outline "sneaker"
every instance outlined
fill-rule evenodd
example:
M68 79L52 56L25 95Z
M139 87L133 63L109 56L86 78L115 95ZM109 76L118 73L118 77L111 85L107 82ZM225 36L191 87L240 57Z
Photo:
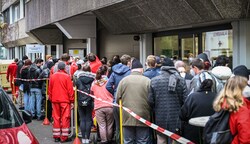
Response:
M90 142L90 140L88 139L86 139L85 144L89 144Z
M54 142L60 142L60 138L54 138Z
M86 139L82 139L82 143L85 144L86 143Z

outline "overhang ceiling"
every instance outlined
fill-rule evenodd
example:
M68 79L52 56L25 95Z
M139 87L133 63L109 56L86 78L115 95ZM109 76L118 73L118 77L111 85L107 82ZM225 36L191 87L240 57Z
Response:
M250 0L125 0L125 1L106 7L93 11L93 12L98 18L105 26L108 30L114 34L119 34L140 33L161 31L177 29L182 28L188 28L205 26L219 24L228 23L234 20L245 19L250 19Z

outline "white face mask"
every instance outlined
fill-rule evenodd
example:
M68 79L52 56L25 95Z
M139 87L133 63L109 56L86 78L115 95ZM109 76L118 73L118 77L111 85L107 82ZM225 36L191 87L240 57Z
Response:
M180 75L182 78L185 78L186 73L185 72L181 72Z
M196 75L193 69L190 69L190 73L193 77L194 76Z

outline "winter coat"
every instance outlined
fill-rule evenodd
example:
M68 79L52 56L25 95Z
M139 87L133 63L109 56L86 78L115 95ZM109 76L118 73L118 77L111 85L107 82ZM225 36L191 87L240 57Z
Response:
M215 77L223 83L223 87L224 85L229 78L231 77L232 73L231 69L229 67L223 66L217 66L213 68L211 72Z
M108 80L106 76L103 77L103 78L99 80L95 80L92 84L91 90L93 94L94 95L98 98L102 98L101 99L111 103L113 102L113 98L112 94L108 91L107 92L106 85ZM102 108L109 107L113 107L112 105L105 103L101 101L95 99L94 102L94 109L96 110Z
M249 144L250 142L250 130L249 132L250 126L250 115L249 104L249 100L248 100L244 98L244 104L242 107L241 106L237 112L234 112L230 113L230 117L229 122L230 130L232 134L234 137L232 143L233 144Z
M16 72L16 76L17 78L21 78L21 70L24 64L24 62L23 61L19 61L17 64L17 68L18 67ZM16 80L15 83L16 86L20 86L22 83L22 81L20 80Z
M50 74L50 72L49 68L44 68L46 69L43 69L41 74L40 74L38 78L41 79L45 78L49 78ZM46 80L43 80L42 83L42 94L45 95L46 93Z
M152 78L159 75L159 71L158 73L157 68L150 68L146 69L146 71L142 74L145 76L149 78L149 79L153 79Z
M74 101L74 95L73 84L71 80L71 77L65 72L67 71L62 70L58 70L57 72L50 76L49 89L49 99L50 99L52 103L73 103Z
M20 71L21 75L20 74L21 79L28 79L28 75L30 66L23 66ZM26 93L30 93L30 85L28 81L21 81L21 84L23 84L23 92Z
M7 71L6 79L10 81L10 84L16 76L17 71L18 67L16 63L14 62L12 63L8 66Z
M130 68L127 66L120 63L115 65L112 68L113 72L110 77L106 86L106 88L114 97L116 100L116 91L119 83L122 79L130 74Z
M88 90L87 93L90 93L91 86L93 81L94 81L95 75L93 75L93 74L89 72L82 71L78 73L77 78L75 85L77 86L77 90L78 89L85 92L87 92L83 90L89 89ZM78 101L82 98L84 98L85 101L85 98L87 102L88 100L89 104L89 105L93 106L93 98L87 95L80 92L78 92Z
M98 69L102 64L98 57L96 55L96 60L92 62L89 62L91 70L92 73L96 73Z
M29 71L29 75L28 73L29 77L27 78L32 79L37 79L42 72L42 69L36 66L36 64L32 64L30 67ZM42 81L31 81L30 84L30 88L37 88L41 89L42 87Z
M213 82L212 91L218 94L223 88L224 84L217 78L216 77L216 76L211 73L211 72L203 70L204 71L202 71L198 74L194 76L190 83L189 93L196 92L198 91L201 84L205 79L211 79Z
M195 92L189 95L186 100L184 104L181 109L180 116L180 118L183 122L183 137L187 138L188 139L195 143L199 143L199 141L201 138L199 136L199 128L195 126L189 125L188 122L191 118L205 116L209 116L213 114L214 114L213 103L215 96L216 98L216 93L212 92L210 91L212 90L200 90L197 92Z
M160 126L173 132L175 132L175 129L180 127L179 113L182 105L183 104L188 93L186 84L184 79L182 78L174 67L162 66L160 75L155 77L151 79L151 83L150 87L149 96L148 100L155 113L155 123ZM175 85L174 89L168 84L171 84L175 80ZM170 77L171 75L171 79L170 81Z
M134 112L138 115L147 120L150 120L150 112L151 110L147 100L147 97L150 84L150 79L146 77L141 75L139 72L131 72L131 75L128 76L122 79L119 84L117 90L117 102L116 100L117 104L121 98L122 102L122 105L128 108L132 111ZM137 120L131 115L128 113L124 111L123 114L123 120L122 122L123 126L146 126L146 125Z

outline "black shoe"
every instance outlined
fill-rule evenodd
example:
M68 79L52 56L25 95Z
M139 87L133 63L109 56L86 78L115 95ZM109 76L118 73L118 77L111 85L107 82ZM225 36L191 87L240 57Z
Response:
M37 116L33 116L33 119L37 119Z
M60 142L60 138L54 138L54 142Z
M19 107L19 110L24 110L24 107Z
M37 121L41 121L42 119L38 117L37 120Z
M63 141L61 139L61 143L69 142L73 140L70 138L69 138Z

